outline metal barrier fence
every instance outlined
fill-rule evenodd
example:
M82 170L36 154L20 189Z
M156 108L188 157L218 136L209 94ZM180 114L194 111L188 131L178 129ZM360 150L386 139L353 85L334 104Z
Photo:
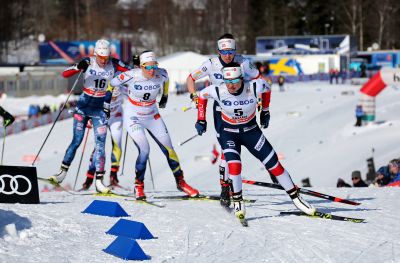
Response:
M5 92L8 96L17 97L24 97L34 95L40 95L38 96L47 95L58 95L68 91L76 77L73 77L66 79L62 77L59 73L53 72L38 73L32 72L23 72L15 75L0 76L0 94ZM83 84L78 83L78 88Z
M32 117L26 120L15 121L14 123L6 128L6 133L7 135L16 134L21 132L27 130L37 127L49 124L54 122L59 112L58 111L54 112L53 112L36 117ZM68 118L72 117L68 110L64 110L61 114L59 118L59 120L67 119ZM4 136L3 132L0 132L0 138L3 138Z

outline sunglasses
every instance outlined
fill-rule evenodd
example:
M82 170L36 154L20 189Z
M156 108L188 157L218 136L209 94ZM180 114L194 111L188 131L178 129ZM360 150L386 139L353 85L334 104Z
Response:
M232 49L230 50L219 50L219 53L223 55L232 55L236 53L236 50Z
M241 78L238 78L234 79L224 79L224 82L227 84L235 84L239 83L240 79Z
M361 179L358 177L354 177L354 178L351 179L353 180Z
M149 65L145 66L142 66L143 68L147 70L158 69L158 65Z

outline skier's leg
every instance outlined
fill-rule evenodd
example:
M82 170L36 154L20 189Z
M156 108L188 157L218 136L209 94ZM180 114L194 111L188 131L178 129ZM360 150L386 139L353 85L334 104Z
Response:
M240 218L245 216L245 208L242 195L242 181L241 172L242 168L241 159L241 145L238 139L241 135L225 131L221 131L220 136L221 144L226 161L227 165L228 175L232 183L232 198L234 202L235 215Z
M111 133L112 146L111 161L110 182L111 185L118 185L118 180L117 175L119 168L120 161L122 153L121 146L122 130L123 132L122 125L122 116L117 116L119 117L113 117L109 124L109 126Z
M103 180L105 172L104 170L105 164L105 143L107 135L107 120L104 112L101 111L92 118L93 126L95 141L95 148L94 161L96 168L96 178L95 182L96 190L102 193L107 193L111 190L103 184Z
M142 124L143 124L143 120L131 120L128 116L124 116L124 124L129 136L133 139L134 143L138 150L139 154L136 160L135 171L136 176L135 177L135 194L137 199L145 199L146 197L144 191L144 180L147 162L149 155L150 150L150 146L145 134Z
M88 122L88 118L80 114L75 113L73 121L73 137L72 141L67 149L65 154L61 165L60 170L57 174L48 178L55 183L61 183L65 178L70 165L75 157L76 152L80 145L84 137L86 126L87 120Z
M156 114L153 119L150 119L146 122L145 126L149 133L156 142L166 157L170 168L175 178L177 185L178 190L180 190L191 196L196 196L200 193L195 189L188 185L184 179L183 172L181 169L178 157L174 149L173 148L172 143L165 124L159 114Z
M315 208L303 199L299 194L298 188L294 184L289 174L279 161L277 155L274 150L272 146L263 134L261 130L257 127L247 132L245 138L242 143L250 152L252 154L263 163L265 167L271 175L275 176L280 185L284 188L291 198L296 207L302 211L308 214L314 214Z

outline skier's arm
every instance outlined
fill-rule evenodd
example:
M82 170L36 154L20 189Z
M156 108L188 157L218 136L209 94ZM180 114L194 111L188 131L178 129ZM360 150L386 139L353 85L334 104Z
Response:
M87 69L90 64L90 58L85 58L78 63L77 63L69 67L65 70L63 71L62 75L65 79L66 78L70 77L76 74L82 70L84 72L86 72Z
M132 68L128 65L127 65L121 61L115 58L111 58L111 60L115 68L116 72L125 72L131 69Z
M159 102L159 108L165 108L168 100L169 86L169 80L167 72L166 71L162 73L162 75L165 79L163 87L163 91L162 96Z
M198 104L198 96L196 92L195 81L209 75L210 61L208 60L204 63L198 68L189 74L186 81L187 83L187 88L190 95L190 99L195 103L196 108Z

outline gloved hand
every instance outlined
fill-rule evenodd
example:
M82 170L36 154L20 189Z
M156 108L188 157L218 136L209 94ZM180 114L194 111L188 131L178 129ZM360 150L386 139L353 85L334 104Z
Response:
M191 93L190 96L190 98L195 105L196 108L198 108L198 97L197 93L193 92L195 93Z
M104 102L103 106L103 110L106 115L106 118L109 119L110 117L110 104L105 102Z
M197 131L198 135L201 135L206 132L207 126L207 122L204 120L198 120L195 125L195 127Z
M14 116L12 116L9 112L5 111L1 106L0 109L0 116L4 117L3 118L3 126L6 127L12 124L15 120Z
M77 68L81 70L83 70L83 72L87 72L86 71L89 65L88 61L84 59L85 60L82 60L78 63Z
M260 124L261 128L264 128L262 129L268 128L270 119L270 114L269 110L265 111L261 111L260 114Z
M162 96L159 102L159 108L165 108L167 103L168 97L168 95L162 95Z
M86 128L91 129L93 126L92 119L89 119L86 125Z

